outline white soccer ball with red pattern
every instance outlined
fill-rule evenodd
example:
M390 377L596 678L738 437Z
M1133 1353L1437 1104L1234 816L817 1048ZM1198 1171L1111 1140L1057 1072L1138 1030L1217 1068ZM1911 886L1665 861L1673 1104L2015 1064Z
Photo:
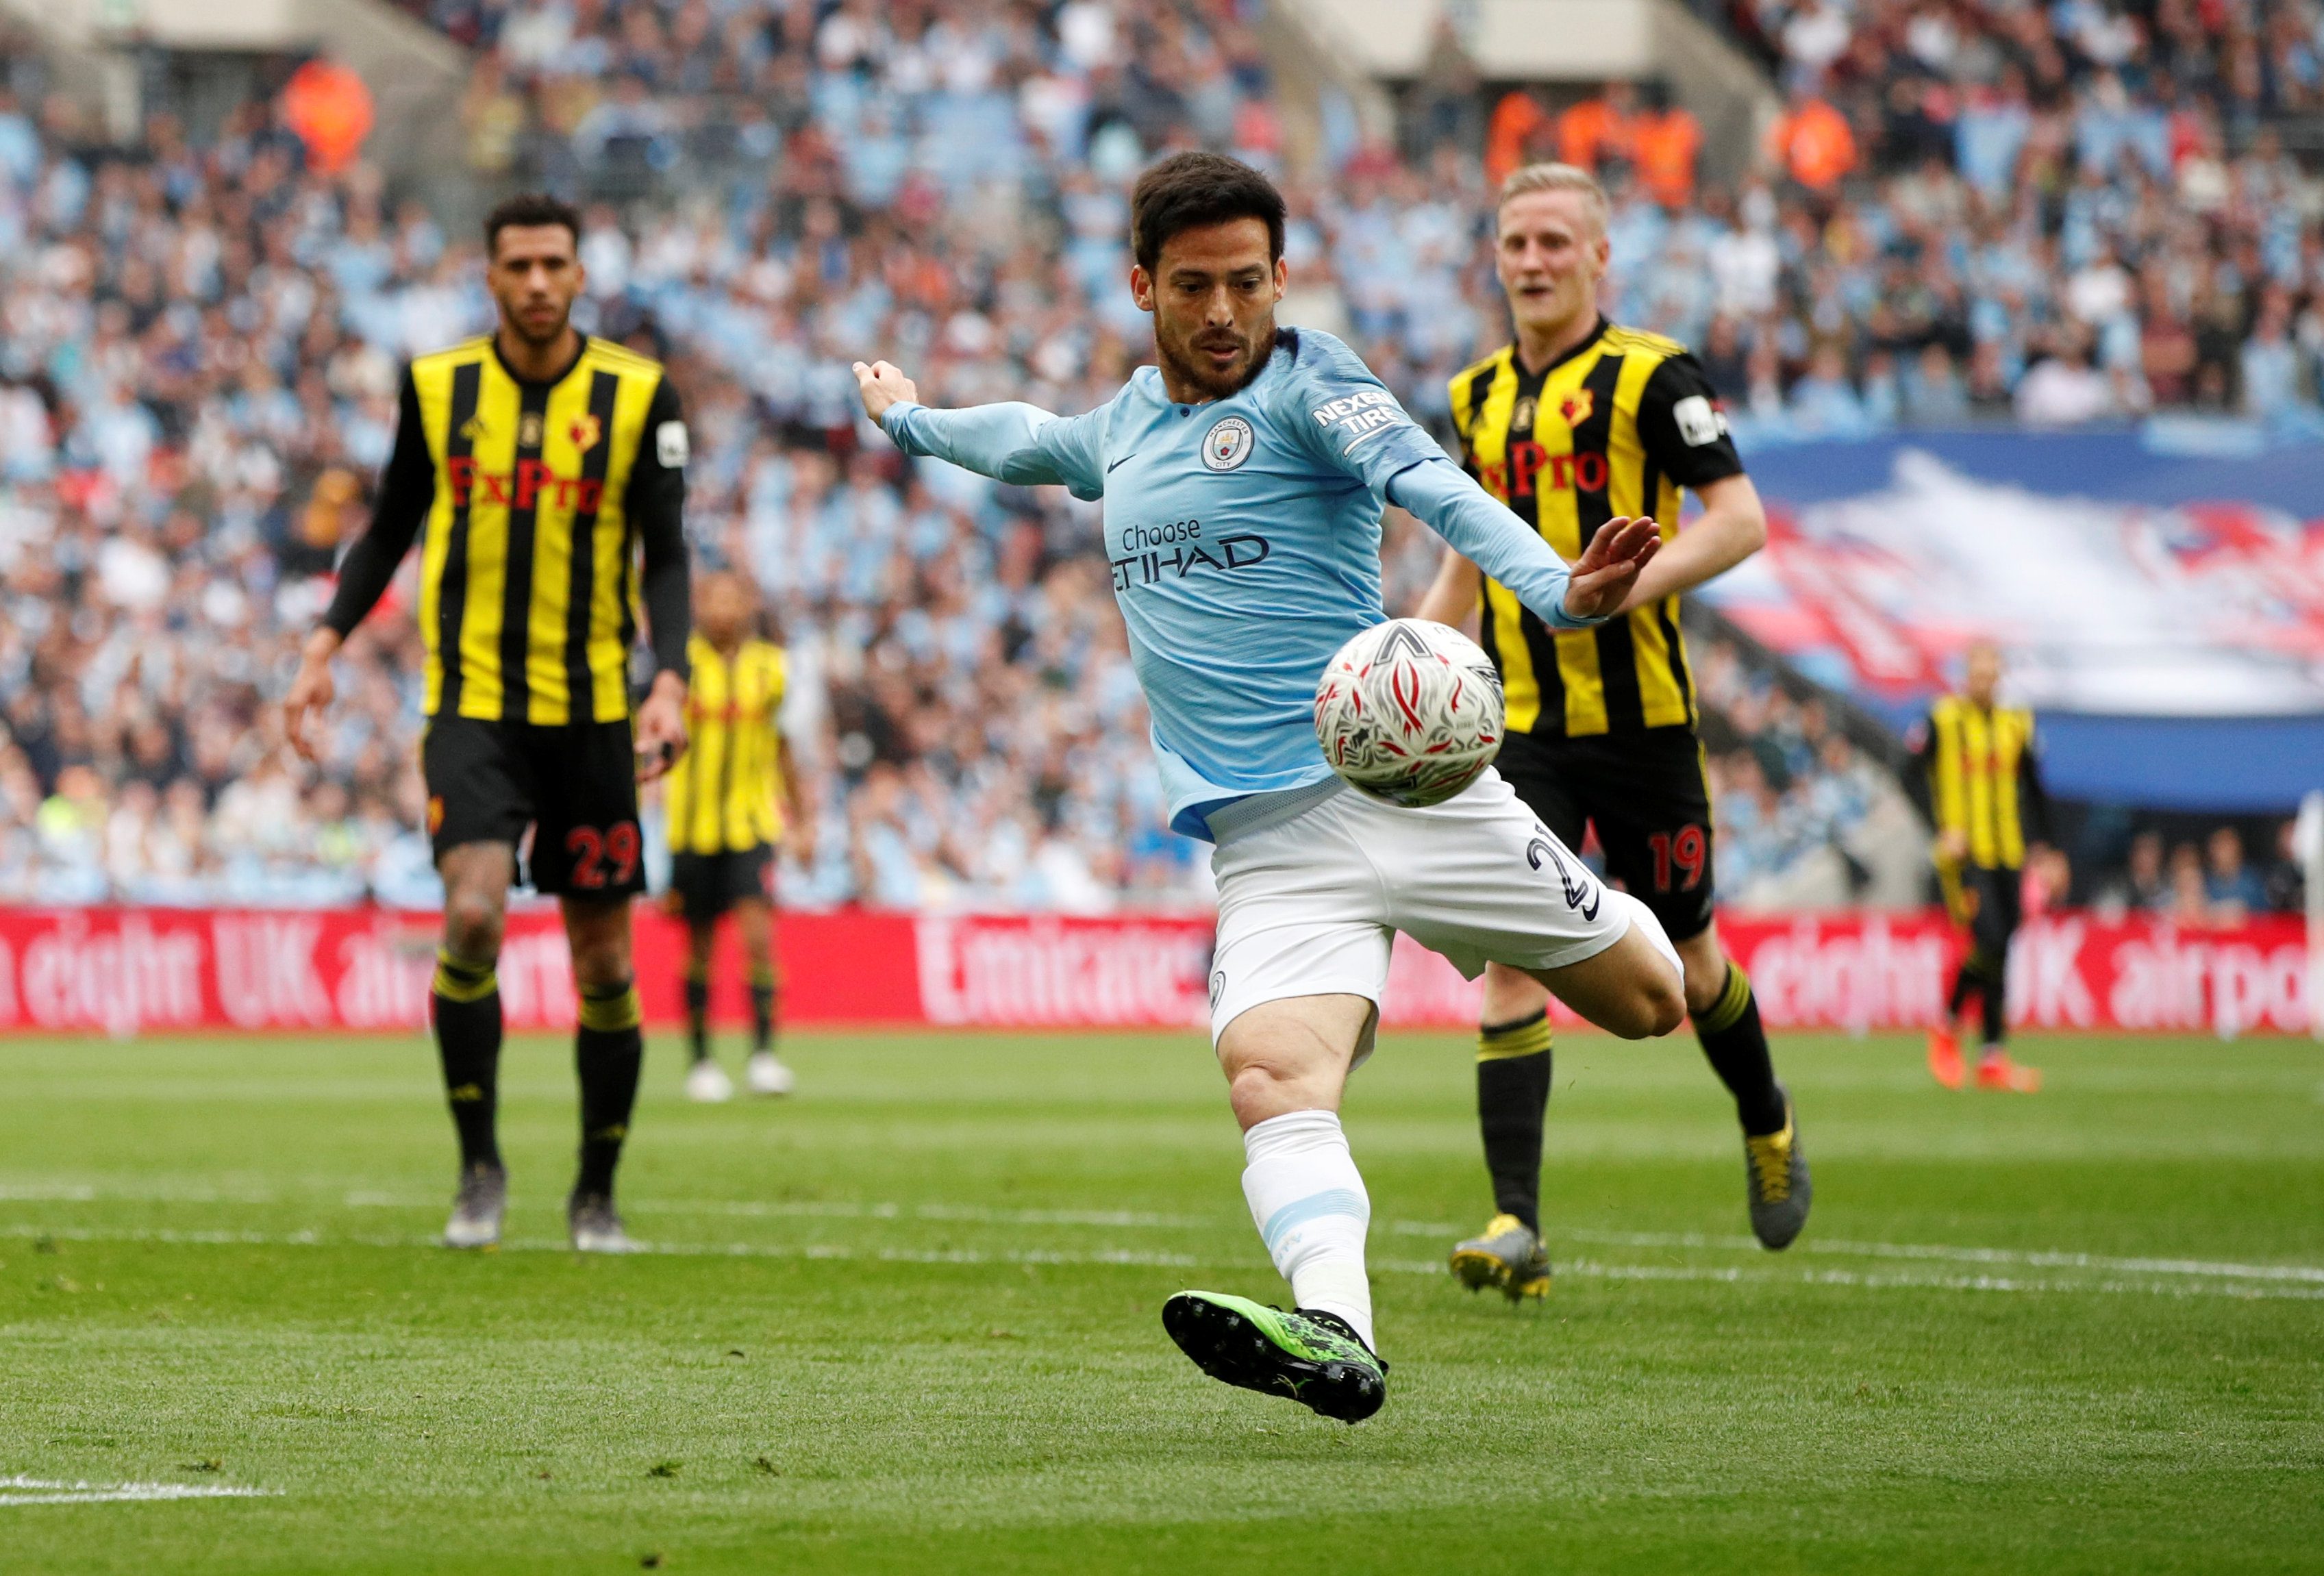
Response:
M1424 807L1452 798L1473 782L1497 757L1503 735L1504 699L1499 676L1488 654L1456 630L1432 621L1398 618L1369 629L1347 642L1328 665L1317 687L1314 725L1325 759L1343 779L1367 795L1403 807Z

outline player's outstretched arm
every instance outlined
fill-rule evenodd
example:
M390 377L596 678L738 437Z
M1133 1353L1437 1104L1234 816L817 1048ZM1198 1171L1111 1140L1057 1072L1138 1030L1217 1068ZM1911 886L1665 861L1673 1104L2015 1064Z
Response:
M1471 477L1441 455L1398 471L1387 484L1388 499L1417 516L1485 574L1508 587L1551 628L1568 630L1589 627L1618 610L1639 572L1655 553L1659 539L1653 522L1617 519L1600 528L1581 560L1569 568L1533 529L1480 487Z
M859 361L853 365L866 413L875 424L883 424L889 410L899 403L918 404L918 397L915 382L893 364L881 360L867 364Z
M286 737L302 759L317 759L309 727L332 705L336 690L329 666L344 641L383 596L433 502L435 465L428 449L414 381L407 369L402 382L396 438L369 527L338 565L337 582L329 608L302 649L300 665L284 700Z
M865 411L905 453L943 459L995 479L1020 485L1063 484L1084 501L1103 495L1102 465L1099 457L1099 411L1065 419L1026 402L1000 402L951 410L936 410L918 403L916 384L891 363L853 364Z
M1582 618L1609 616L1623 609L1645 567L1656 557L1660 545L1659 527L1652 518L1615 517L1599 527L1581 558L1572 567L1572 581L1564 603L1567 612Z
M329 664L344 642L337 631L325 626L311 632L302 650L300 666L284 699L285 734L296 753L311 762L318 759L309 732L311 723L326 714L335 699L335 685Z

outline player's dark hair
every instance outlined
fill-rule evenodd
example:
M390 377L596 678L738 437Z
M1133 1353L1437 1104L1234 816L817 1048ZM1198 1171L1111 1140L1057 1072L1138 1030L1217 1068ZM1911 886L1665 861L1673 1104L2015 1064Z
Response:
M496 254L497 235L504 227L558 225L569 230L577 247L581 221L578 210L571 204L546 192L518 193L502 200L489 213L484 224L488 258Z
M1139 178L1132 193L1132 247L1137 262L1151 274L1168 239L1185 231L1246 218L1259 218L1268 226L1270 262L1279 260L1284 252L1286 209L1283 197L1265 174L1234 159L1205 151L1175 153L1147 169Z

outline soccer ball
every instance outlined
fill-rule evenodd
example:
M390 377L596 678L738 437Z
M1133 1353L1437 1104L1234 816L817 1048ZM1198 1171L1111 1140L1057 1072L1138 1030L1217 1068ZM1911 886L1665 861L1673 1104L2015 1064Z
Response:
M1404 807L1425 807L1451 798L1472 783L1498 756L1503 733L1504 698L1499 673L1483 650L1448 625L1418 619L1396 619L1367 630L1346 643L1328 665L1316 688L1314 728L1326 761L1349 784L1377 799Z

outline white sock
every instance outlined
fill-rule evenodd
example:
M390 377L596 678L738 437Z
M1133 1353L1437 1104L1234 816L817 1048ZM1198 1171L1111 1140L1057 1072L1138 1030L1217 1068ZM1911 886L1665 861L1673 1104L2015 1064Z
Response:
M1345 1321L1374 1350L1371 1304L1364 1256L1370 1203L1336 1112L1310 1109L1259 1122L1245 1133L1247 1164L1242 1184L1253 1218L1279 1272L1290 1284L1296 1306L1332 1313Z

